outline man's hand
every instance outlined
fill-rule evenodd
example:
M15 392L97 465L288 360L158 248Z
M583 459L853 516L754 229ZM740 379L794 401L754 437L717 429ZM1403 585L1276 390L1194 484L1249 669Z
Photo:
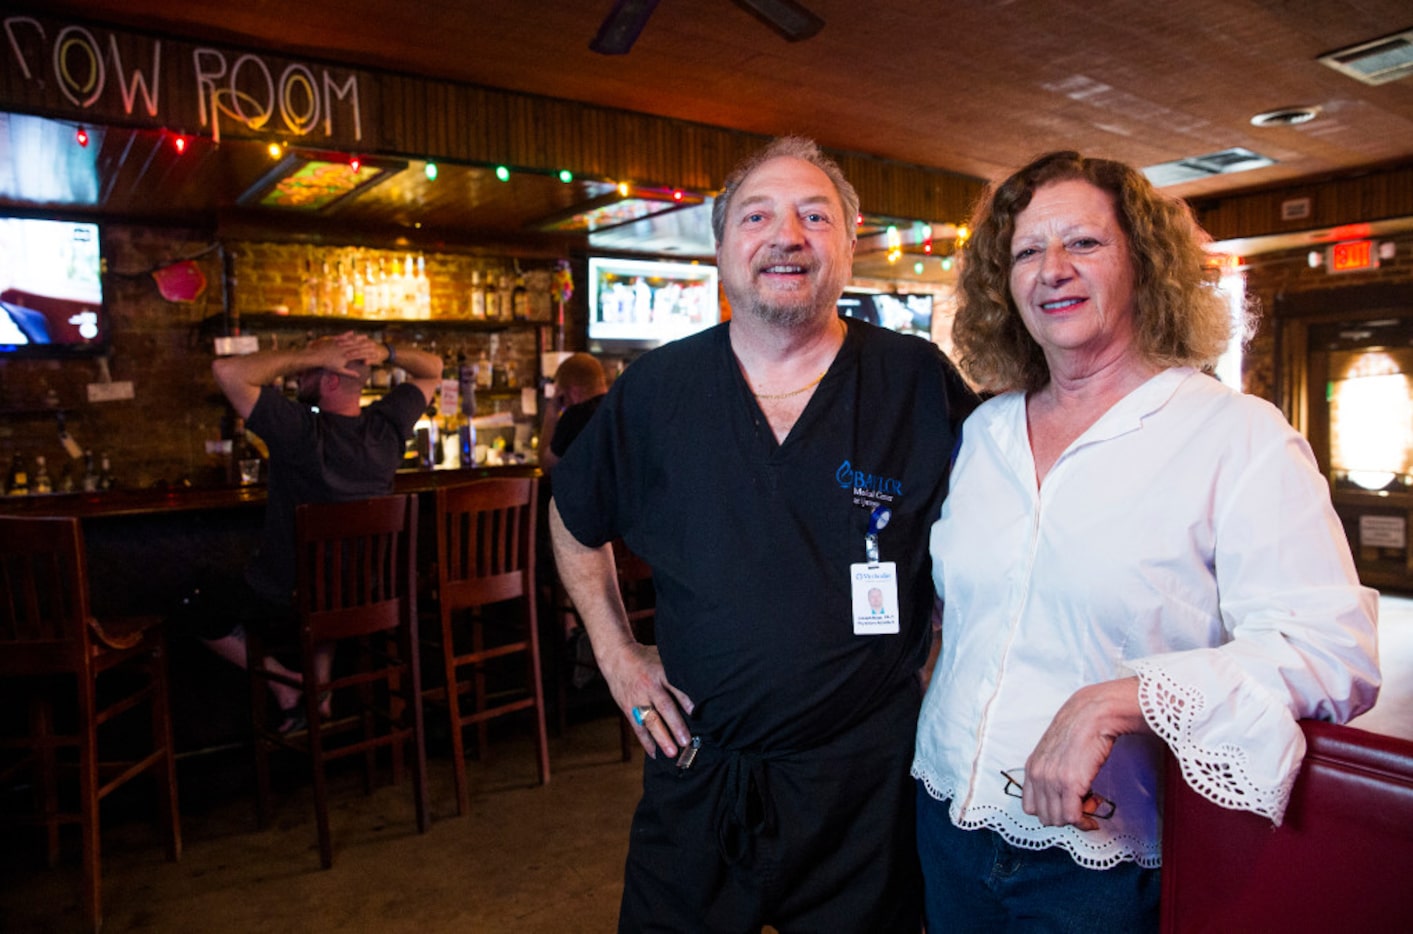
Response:
M675 756L680 747L690 743L691 733L686 724L685 715L692 713L693 705L690 698L667 681L657 648L629 640L602 651L595 647L596 661L615 700L630 719L641 744L650 756L654 756L659 748L668 756ZM632 715L634 707L639 709L642 722Z
M363 375L351 367L351 363L360 362L372 367L386 361L388 354L386 346L366 336L349 331L333 337L316 339L306 349L313 359L307 368L316 366L344 376L358 377Z

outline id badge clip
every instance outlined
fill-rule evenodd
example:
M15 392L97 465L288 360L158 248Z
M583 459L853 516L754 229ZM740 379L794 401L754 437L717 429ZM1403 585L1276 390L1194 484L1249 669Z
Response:
M850 570L854 634L859 635L878 635L897 634L900 630L896 568L894 562L882 562L880 558L878 534L888 523L892 513L887 507L879 506L872 511L865 540L865 562L852 564Z

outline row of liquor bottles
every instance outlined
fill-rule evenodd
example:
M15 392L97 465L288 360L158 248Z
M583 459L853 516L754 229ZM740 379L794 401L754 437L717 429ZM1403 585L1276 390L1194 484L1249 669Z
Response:
M108 453L103 453L96 467L93 451L84 451L84 465L82 474L75 479L72 461L62 463L57 481L50 475L46 457L42 455L35 455L33 470L30 469L24 456L19 452L14 453L5 481L4 493L8 496L37 495L56 493L105 491L112 488L113 484Z
M312 250L303 260L303 272L298 287L299 313L319 317L345 317L369 320L462 320L495 323L551 321L551 289L553 273L546 269L521 270L518 264L508 265L480 261L468 272L463 268L470 260L434 257L431 272L425 253L397 252L350 247ZM259 294L281 289L257 268L247 271ZM268 294L261 294L265 304L290 306ZM434 275L441 277L434 290L432 279Z

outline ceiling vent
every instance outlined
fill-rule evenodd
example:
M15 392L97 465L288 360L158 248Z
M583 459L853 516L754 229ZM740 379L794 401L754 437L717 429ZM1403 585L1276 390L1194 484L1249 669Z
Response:
M1260 168L1276 164L1274 160L1241 147L1235 147L1225 150L1146 167L1142 171L1152 184L1159 187L1205 178Z
M1413 73L1413 29L1405 31L1333 52L1319 57L1319 61L1336 70L1369 85L1379 85L1403 78Z

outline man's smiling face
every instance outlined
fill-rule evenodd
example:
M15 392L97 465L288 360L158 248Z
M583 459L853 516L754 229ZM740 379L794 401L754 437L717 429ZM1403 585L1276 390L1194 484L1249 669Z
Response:
M845 217L841 200L828 176L812 164L790 156L765 161L745 178L734 193L717 253L723 288L735 315L752 315L768 323L791 326L810 321L820 314L836 315L836 302L852 272L855 218Z

